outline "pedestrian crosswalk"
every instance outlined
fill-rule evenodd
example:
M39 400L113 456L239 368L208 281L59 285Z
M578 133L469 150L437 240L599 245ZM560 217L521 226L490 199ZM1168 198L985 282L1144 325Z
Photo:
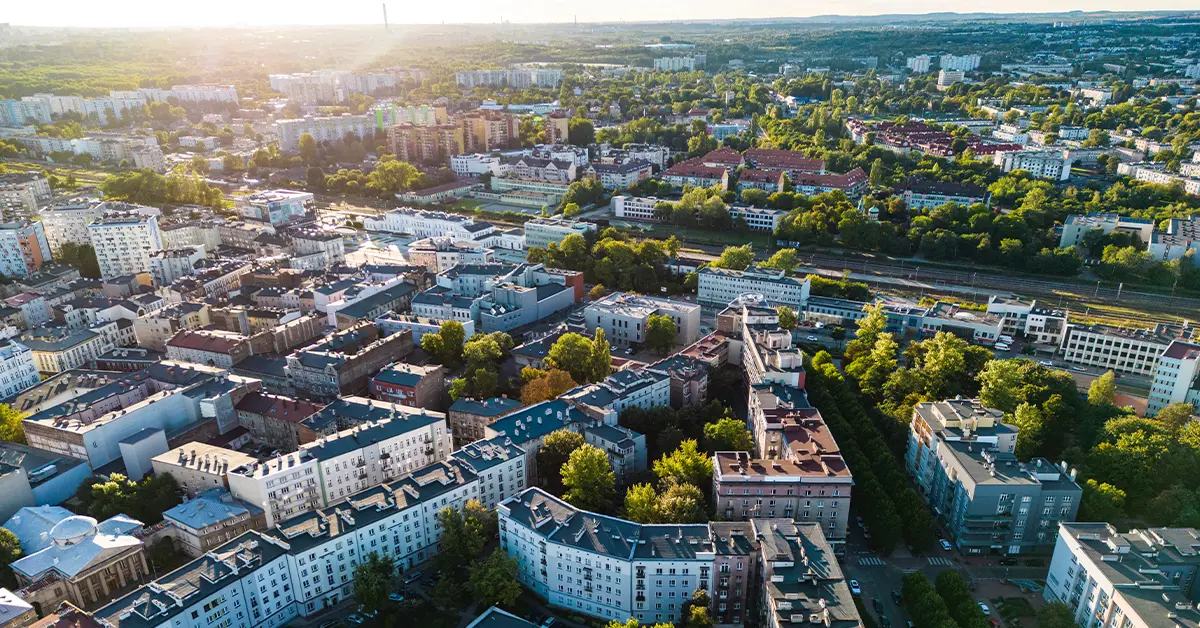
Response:
M954 566L954 563L952 559L941 557L929 557L928 561L931 566Z
M865 557L859 559L859 566L882 566L886 564L884 560L878 557Z

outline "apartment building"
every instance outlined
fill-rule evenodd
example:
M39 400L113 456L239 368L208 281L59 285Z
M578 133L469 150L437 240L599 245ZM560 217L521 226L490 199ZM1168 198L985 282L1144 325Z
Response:
M173 249L163 249L152 252L149 257L150 271L156 286L166 286L180 278L194 273L196 264L205 258L204 248L190 247Z
M1190 340L1190 330L1158 323L1153 328L1129 329L1096 324L1092 325L1069 323L1060 350L1062 359L1071 363L1117 372L1151 376L1160 357L1174 340Z
M191 442L155 456L151 459L151 466L156 474L168 473L174 478L190 498L213 489L228 489L227 476L230 470L256 462L257 458L237 451L201 442Z
M456 84L461 87L472 88L476 86L503 86L521 88L528 88L532 87L549 88L558 87L562 80L563 70L555 68L539 68L522 68L491 70L468 70L456 72Z
M387 127L386 132L389 151L402 161L413 163L444 163L446 159L463 153L465 149L464 128L453 124L425 125L400 124Z
M179 331L196 329L211 324L210 307L202 303L181 302L171 304L159 310L139 316L133 323L137 345L159 352L165 352L168 340L175 336Z
M488 173L498 177L500 173L500 157L488 154L478 153L458 154L450 156L450 169L459 177L476 177Z
M728 189L729 171L723 167L706 165L701 157L677 162L662 173L663 180L679 188L686 186L707 187L719 186L723 190Z
M370 379L370 393L373 398L410 407L431 408L441 404L446 389L445 368L436 364L423 366L404 363L397 363L388 366Z
M750 207L740 207L732 206L727 209L730 217L736 224L740 219L749 229L774 233L783 218L788 212L774 209Z
M512 114L490 110L483 110L460 115L455 122L463 131L463 152L476 153L509 148L511 142L519 137L519 116Z
M1006 151L996 153L992 161L1005 172L1019 169L1028 171L1033 177L1059 181L1064 181L1069 179L1071 171L1071 162L1058 151Z
M230 469L226 475L231 494L236 498L263 509L268 528L274 527L281 522L318 508L321 497L317 461L307 451L302 450L260 462L255 462Z
M500 547L518 562L518 580L554 607L567 608L591 617L622 622L634 618L643 623L677 622L683 605L697 588L712 591L713 569L716 553L708 525L645 525L582 511L534 486L500 503L497 509L500 525Z
M277 123L281 152L298 152L300 137L306 133L313 136L317 143L332 142L341 142L348 133L361 140L374 137L375 117L366 114L356 115L346 113L338 116L318 117L306 117L298 119L281 120Z
M80 367L113 349L116 345L103 334L89 329L70 330L65 328L38 327L25 332L20 339L21 343L30 349L35 363L39 372L49 374L62 372Z
M220 330L196 330L180 330L166 342L166 354L169 359L208 365L229 369L248 358L252 352L248 337L239 333Z
M278 395L259 392L253 392L244 396L235 406L239 425L247 429L258 442L285 452L295 452L302 444L315 441L319 435L304 423L323 409L324 405Z
M824 537L818 524L795 522L785 519L753 519L752 533L759 546L757 560L762 590L756 597L761 624L767 628L785 628L806 622L831 628L858 628L864 625L833 547Z
M450 407L448 413L449 428L453 436L455 446L460 447L472 442L485 438L487 426L504 416L514 412L522 407L521 403L515 399L499 398L476 400L463 397L456 400Z
M31 349L18 341L10 339L0 339L0 399L8 399L18 393L39 383L40 379L37 366Z
M769 303L775 305L787 305L801 310L808 299L812 283L806 278L789 277L781 270L763 268L752 265L743 271L706 267L698 270L698 291L697 302L706 304L724 306L742 296L752 294L761 295Z
M968 206L978 203L987 205L990 196L984 187L968 183L946 182L929 180L919 176L913 175L896 191L905 202L906 207L912 210L935 208L950 203Z
M937 402L921 402L914 408L905 460L918 488L946 529L951 542L964 554L1000 553L1005 554L1034 553L1046 550L1053 544L1058 523L1075 521L1083 491L1075 481L1076 472L1039 457L1022 463L1013 455L1018 428L1001 422L1003 412L985 407L974 399L954 399Z
M95 250L102 278L109 279L120 276L147 273L151 271L150 254L163 248L157 217L131 212L113 212L97 218L87 225L90 240Z
M943 54L940 58L940 62L939 67L944 70L967 72L977 70L981 61L980 55L976 54L963 55L959 56L950 54Z
M38 221L21 220L9 222L0 223L0 273L9 278L23 278L37 273L43 265L51 261L51 252L42 223Z
M598 179L603 187L610 190L625 189L649 178L653 172L653 163L635 158L610 163L600 162L589 163L585 171L585 175L592 178Z
M288 356L286 370L288 380L295 390L320 398L328 398L365 391L370 376L386 365L404 359L414 348L411 333L397 333L380 339L378 328L371 322L364 321L356 326L340 331L315 343L300 349Z
M794 192L808 196L813 196L830 192L841 191L850 199L857 199L869 188L869 180L866 172L859 168L855 168L845 173L799 174L791 181Z
M380 231L394 233L403 233L422 238L447 236L459 241L475 242L497 231L495 225L485 222L477 221L470 217L457 214L408 208L399 208L388 212L377 218L368 218L364 220L365 229L369 231Z
M47 178L40 174L32 173L8 173L0 175L0 219L9 222L25 219L29 219L39 214L40 207L51 200L52 194Z
M670 377L665 373L651 368L629 368L613 373L600 382L582 385L561 395L560 399L565 400L592 417L616 425L615 417L627 408L636 407L646 409L668 406L670 402Z
M409 245L406 257L409 263L422 266L435 273L441 273L457 265L496 264L495 253L492 249L466 242L456 242L452 237L431 237L414 241Z
M313 193L282 189L277 189L257 193L247 196L238 198L238 208L243 217L276 226L287 222L295 217L303 217L313 202Z
M569 235L574 234L585 235L597 232L597 224L589 222L573 220L559 217L539 217L524 223L524 235L526 248L547 248L551 242L559 244Z
M68 243L83 244L90 244L91 240L87 228L88 224L101 216L108 207L105 203L98 201L88 201L88 202L49 206L41 212L41 221L44 226L46 238L52 252L56 254L60 252L63 245Z
M1172 403L1183 402L1200 407L1200 348L1199 344L1174 339L1166 348L1153 368L1151 389L1148 396L1146 414L1151 417Z
M226 489L209 489L187 501L163 512L163 518L173 529L179 549L187 556L196 558L227 543L248 531L266 529L265 516L261 509L234 499Z
M1068 216L1064 222L1059 244L1060 248L1067 248L1071 246L1082 246L1086 234L1094 230L1099 230L1106 234L1117 232L1127 233L1135 237L1143 244L1149 244L1152 240L1156 229L1154 220L1127 217L1116 214L1094 212L1085 215L1073 214Z
M570 113L563 111L555 111L545 116L545 135L547 143L551 144L568 143Z
M654 58L653 63L653 67L655 71L675 72L679 72L683 71L690 72L694 71L698 68L704 68L706 63L706 54L696 54L691 56Z
M920 74L928 73L931 69L932 59L929 55L921 55L907 58L906 67L915 73Z
M676 331L675 344L685 346L696 341L699 336L701 305L620 292L614 292L589 304L584 310L585 325L588 330L603 329L610 342L619 345L642 345L646 339L646 325L649 317L655 315L667 315L674 321Z
M1195 580L1200 564L1198 532L1191 528L1157 528L1135 529L1122 533L1109 523L1064 523L1059 525L1043 596L1046 601L1065 604L1071 611L1077 624L1083 628L1153 626L1169 622L1173 625L1185 625L1200 621L1194 600Z

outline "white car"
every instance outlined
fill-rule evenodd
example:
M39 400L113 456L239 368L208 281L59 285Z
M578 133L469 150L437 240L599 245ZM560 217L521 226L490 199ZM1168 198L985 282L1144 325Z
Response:
M990 616L990 609L987 604L982 602L978 602L978 606L985 616Z
M861 595L862 593L861 588L857 580L852 579L849 583L850 589L853 595Z
M946 551L952 550L952 545L947 540L943 538L944 539L939 539L939 544L942 549Z
M995 343L995 349L1001 351L1008 351L1012 348L1009 345L1002 343Z
M1047 360L1039 360L1038 363L1043 366L1049 367L1053 367L1054 366L1052 362Z
M810 335L808 336L807 336L806 340L810 342L816 342L819 340L817 336Z

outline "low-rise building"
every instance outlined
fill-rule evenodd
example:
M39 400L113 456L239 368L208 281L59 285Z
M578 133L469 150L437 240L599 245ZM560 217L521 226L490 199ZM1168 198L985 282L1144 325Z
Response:
M906 207L912 210L934 208L950 203L968 206L978 203L987 204L989 200L989 194L984 187L968 183L945 182L926 179L915 175L910 177L896 192L904 199Z
M1148 219L1134 218L1111 213L1094 212L1085 215L1075 214L1069 215L1064 222L1059 244L1060 248L1067 248L1071 246L1082 246L1084 242L1084 236L1091 231L1098 230L1105 234L1116 232L1127 233L1136 237L1138 241L1145 245L1151 242L1155 229L1155 221Z
M737 188L739 192L749 189L755 189L762 190L769 193L774 193L782 191L786 174L781 172L775 171L746 169L741 171L738 175L738 181Z
M404 330L386 337L380 337L378 328L371 322L362 322L356 326L343 330L294 352L287 359L287 378L296 391L319 398L328 398L365 391L370 376L386 365L403 359L414 349L412 335Z
M639 159L628 159L623 161L601 162L589 163L585 171L585 176L598 179L604 188L614 190L627 188L649 178L653 172L653 166L650 162Z
M151 465L156 474L169 473L191 498L212 489L223 489L228 487L226 476L231 469L257 461L254 457L240 452L199 442L194 442L175 448L152 458Z
M700 316L701 307L695 304L633 294L614 292L590 303L584 310L585 323L588 330L603 329L610 342L619 345L642 345L646 340L646 325L650 316L665 315L672 319L676 329L675 344L684 346L692 344L699 338Z
M992 163L1006 172L1010 172L1014 170L1026 170L1034 177L1060 181L1065 181L1070 177L1071 169L1071 162L1059 151L1007 151L995 153Z
M274 394L253 392L244 396L235 406L239 424L247 429L258 442L285 452L294 452L303 444L315 441L319 435L303 423L318 412L325 406L307 401Z
M539 217L524 223L524 235L527 248L546 248L551 243L561 244L568 235L574 234L585 235L590 232L596 232L597 228L596 224L588 222L555 217Z
M629 220L656 221L655 206L659 203L665 201L656 197L635 197L623 195L615 195L610 202L615 217Z
M173 529L178 549L187 556L195 558L226 544L249 530L261 530L266 528L265 515L261 509L233 498L226 489L215 488L196 495L192 499L163 512L163 518Z
M1178 340L1173 340L1160 356L1153 369L1151 387L1147 401L1146 414L1152 416L1173 403L1190 403L1196 408L1200 403L1200 344Z
M707 165L701 158L695 158L676 163L662 173L663 180L674 186L681 188L685 186L708 187L718 186L723 190L728 188L729 178L729 171L724 167Z
M405 363L396 363L386 367L370 379L370 393L373 398L406 406L431 409L440 405L445 392L446 383L444 366L436 365L423 366Z
M990 344L998 341L1002 332L1004 321L1003 317L990 313L964 309L952 303L938 302L924 314L921 320L920 334L930 336L944 331L971 341Z
M750 207L735 207L728 208L729 217L737 223L740 219L748 228L771 233L775 232L783 218L789 212L774 209Z
M971 399L955 399L938 402L921 402L914 408L905 460L920 492L944 526L952 543L964 554L998 553L1013 554L1046 551L1055 541L1055 530L1059 522L1075 521L1083 491L1075 481L1076 472L1039 458L1021 463L1014 454L1018 428L1001 422L1002 413Z
M1146 329L1129 329L1097 324L1068 323L1060 350L1061 358L1067 362L1100 369L1152 377L1159 358L1174 340L1190 341L1190 330L1160 323Z
M521 408L522 404L517 400L505 398L493 398L479 401L463 397L456 400L450 407L448 413L449 428L453 436L455 448L486 437L486 428L495 421Z
M698 270L698 289L697 302L712 305L724 306L738 298L747 295L760 295L769 303L776 305L786 305L802 310L810 294L811 282L806 278L789 277L783 270L768 269L752 265L744 271L707 267Z

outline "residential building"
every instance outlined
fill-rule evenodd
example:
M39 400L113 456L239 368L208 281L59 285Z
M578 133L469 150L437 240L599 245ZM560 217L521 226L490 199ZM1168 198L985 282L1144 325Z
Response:
M755 189L762 190L768 193L774 193L782 191L784 186L785 174L781 172L773 171L747 169L741 171L738 176L738 183L737 188L739 192L745 191L747 189Z
M96 219L86 226L95 251L101 274L104 279L151 272L150 254L163 248L157 217L131 212L113 212Z
M1188 625L1200 620L1194 601L1196 575L1200 564L1196 551L1198 532L1192 528L1157 528L1133 529L1122 534L1110 523L1063 523L1059 525L1043 594L1045 601L1065 604L1079 626L1088 627L1104 622L1120 626L1155 626L1168 621L1175 625Z
M305 134L311 135L318 144L329 142L342 142L348 133L361 140L373 137L375 125L374 116L364 114L356 115L346 113L339 116L319 117L307 117L299 119L281 120L277 122L281 151L292 153L298 151L300 138Z
M669 162L672 152L670 147L652 144L627 144L622 148L602 147L600 153L601 161L609 161L639 159L650 162L660 170L666 167Z
M168 341L180 331L197 329L211 324L210 307L203 303L180 302L171 304L161 309L141 315L134 322L134 331L137 344L154 351L165 353Z
M473 153L469 154L458 154L450 156L450 169L459 177L477 177L484 174L490 174L494 176L500 176L500 157L482 153Z
M769 304L788 305L801 310L808 299L812 283L806 278L789 277L783 270L768 269L752 265L744 271L706 267L699 270L697 303L723 306L744 295L753 294L761 295Z
M469 624L466 628L538 628L537 624L526 620L505 611L496 606L491 606L478 617Z
M1058 151L1006 151L994 153L993 163L1005 172L1010 172L1017 169L1028 171L1033 177L1065 182L1071 175L1071 162Z
M764 628L784 628L802 623L806 617L809 624L823 625L829 628L860 628L866 625L862 619L833 549L817 524L793 522L785 519L755 519L752 523L753 536L760 547L758 558L760 576L754 576L762 588L757 604Z
M303 444L315 441L319 435L304 423L318 413L325 405L278 395L259 392L251 392L243 397L235 406L239 425L247 429L258 442L284 452L294 452Z
M53 254L58 254L66 243L82 244L90 244L92 240L86 225L104 214L109 207L107 203L96 201L49 206L41 211L40 215L47 241Z
M915 73L920 74L928 73L931 68L932 58L927 55L921 55L907 58L906 66Z
M19 341L31 350L33 358L39 372L48 374L57 373L80 367L113 349L115 344L99 332L88 329L71 330L64 328L39 327L23 333Z
M653 61L653 69L657 71L674 72L690 72L694 71L698 68L704 68L706 61L706 55L702 54L695 54L697 55L682 57L669 57L655 58Z
M488 85L522 88L538 87L543 88L551 88L558 87L562 80L563 73L561 69L554 68L537 67L535 68L520 68L497 70L469 70L456 72L456 82L458 86L469 88Z
M7 589L0 588L0 627L7 628L23 628L38 621L38 615L33 606Z
M1001 422L1002 411L985 407L975 399L954 399L937 402L921 402L914 408L905 460L920 492L946 529L950 540L964 554L998 553L1007 554L1032 553L1048 550L1054 542L1057 523L1075 521L1083 491L1075 481L1076 472L1038 457L1022 463L1014 456L1018 427Z
M41 221L23 221L0 223L0 274L10 278L23 278L37 273L43 265L51 261L49 245Z
M1200 404L1200 344L1177 340L1173 340L1163 352L1154 366L1151 378L1152 382L1147 402L1146 414L1152 416L1173 403L1183 402L1192 404L1194 408Z
M1163 163L1123 163L1118 166L1118 174L1126 175L1138 180L1164 185L1180 185L1187 194L1200 195L1200 177L1195 174L1196 170L1189 167L1185 172L1181 167L1181 172L1177 174L1166 170Z
M187 501L163 512L163 518L174 530L178 549L191 558L197 558L225 544L250 530L261 530L266 528L265 515L261 509L234 499L226 489L210 489Z
M471 153L484 152L509 148L510 141L519 138L519 116L497 111L483 110L457 116L456 123L463 131L463 152Z
M681 525L677 524L645 525L578 509L534 486L502 502L497 508L500 524L500 548L518 561L518 580L552 606L564 608L606 621L636 619L641 623L678 622L683 605L697 588L711 591L716 550L708 524Z
M369 231L381 231L395 233L403 233L418 237L437 237L448 236L456 240L475 242L495 232L496 228L494 224L477 221L470 217L456 214L407 208L400 208L383 214L380 218L368 218L364 220L365 229Z
M1090 231L1099 230L1106 234L1117 232L1127 233L1137 238L1140 243L1147 245L1152 241L1155 230L1155 221L1148 219L1133 218L1111 213L1101 213L1095 212L1084 215L1074 214L1069 215L1064 222L1059 244L1060 248L1083 245L1085 235Z
M967 72L977 70L980 64L981 58L979 54L973 54L958 56L950 54L943 54L940 58L940 62L939 67L944 70Z
M855 168L844 174L827 173L821 174L799 174L791 179L793 191L808 196L812 196L829 192L840 191L851 199L856 199L863 194L869 186L869 180L866 173L860 168Z
M442 405L446 391L445 368L439 365L431 365L423 366L405 363L396 363L386 367L370 379L370 393L373 398L410 407L431 409Z
M666 375L670 381L670 406L677 409L689 406L702 404L707 400L708 384L710 368L706 363L693 357L679 353L648 366L646 370Z
M547 144L568 143L570 114L568 112L560 111L555 111L545 116L545 135Z
M149 257L150 271L156 286L166 286L180 278L194 273L196 264L205 258L204 248L190 247L174 249L163 249L152 252Z
M962 83L965 77L965 73L961 71L944 69L939 71L938 77L937 88L940 90L949 88L952 85L956 83Z
M0 220L11 222L30 219L38 215L40 207L51 200L52 192L46 177L36 173L0 173Z
M598 179L604 188L612 190L625 189L649 178L653 172L653 163L635 158L610 163L600 162L589 163L584 174L589 177Z
M610 202L614 215L618 218L634 220L654 221L658 219L655 213L655 205L666 200L655 197L636 197L621 195L615 195Z
M545 249L552 242L560 245L565 237L572 234L585 235L590 232L597 232L597 227L595 223L574 220L558 217L539 217L524 223L524 230L525 244L527 248L540 248Z
M413 284L395 278L387 283L392 284L385 287L372 286L354 294L348 293L344 299L329 305L327 317L331 323L339 329L345 330L356 326L363 322L370 322L377 318L393 312L408 310L417 290Z
M9 399L18 393L39 383L40 379L37 366L31 349L15 340L9 339L0 339L0 399Z
M386 131L389 151L399 160L411 163L445 163L446 159L463 153L465 149L464 128L453 124L425 125L400 124L387 127Z
M765 208L730 206L728 210L730 217L735 223L739 220L743 221L748 228L756 230L774 233L783 218L788 212L780 210Z
M369 377L386 365L404 359L414 348L411 333L400 332L381 338L378 330L373 323L365 321L356 326L343 330L296 351L287 357L287 378L295 390L318 398L329 398L366 391Z
M229 369L251 355L251 349L248 337L239 333L220 330L197 330L180 330L166 342L166 354L169 359L208 365Z
M463 397L454 401L448 412L449 429L453 436L455 447L461 447L469 443L485 438L487 426L502 417L514 412L522 407L521 403L515 399L501 398L493 398L479 401Z
M701 306L695 304L633 294L614 292L589 304L583 311L587 330L603 329L609 341L617 345L642 345L646 339L646 328L648 317L655 315L665 315L671 318L676 330L675 345L687 346L699 339L700 317Z
M451 237L431 237L420 239L409 244L406 257L409 263L423 266L433 273L441 273L456 265L489 264L496 263L495 253L492 249L466 242L456 242Z
M627 408L636 407L647 409L668 406L670 402L670 379L665 373L647 368L628 368L612 373L600 382L582 385L563 394L559 398L568 402L591 418L611 424L617 424L616 417Z
M907 208L915 210L934 208L950 203L968 206L978 203L988 205L989 195L986 189L981 186L968 183L934 181L915 175L910 177L906 183L896 191L904 200Z
M685 186L708 187L718 186L723 190L728 188L729 171L725 168L706 165L701 158L695 158L676 163L662 173L663 180L677 187L681 188Z
M152 458L151 466L156 474L169 473L190 498L213 489L228 489L227 475L229 470L258 461L255 457L236 451L200 442L192 442L167 451Z

